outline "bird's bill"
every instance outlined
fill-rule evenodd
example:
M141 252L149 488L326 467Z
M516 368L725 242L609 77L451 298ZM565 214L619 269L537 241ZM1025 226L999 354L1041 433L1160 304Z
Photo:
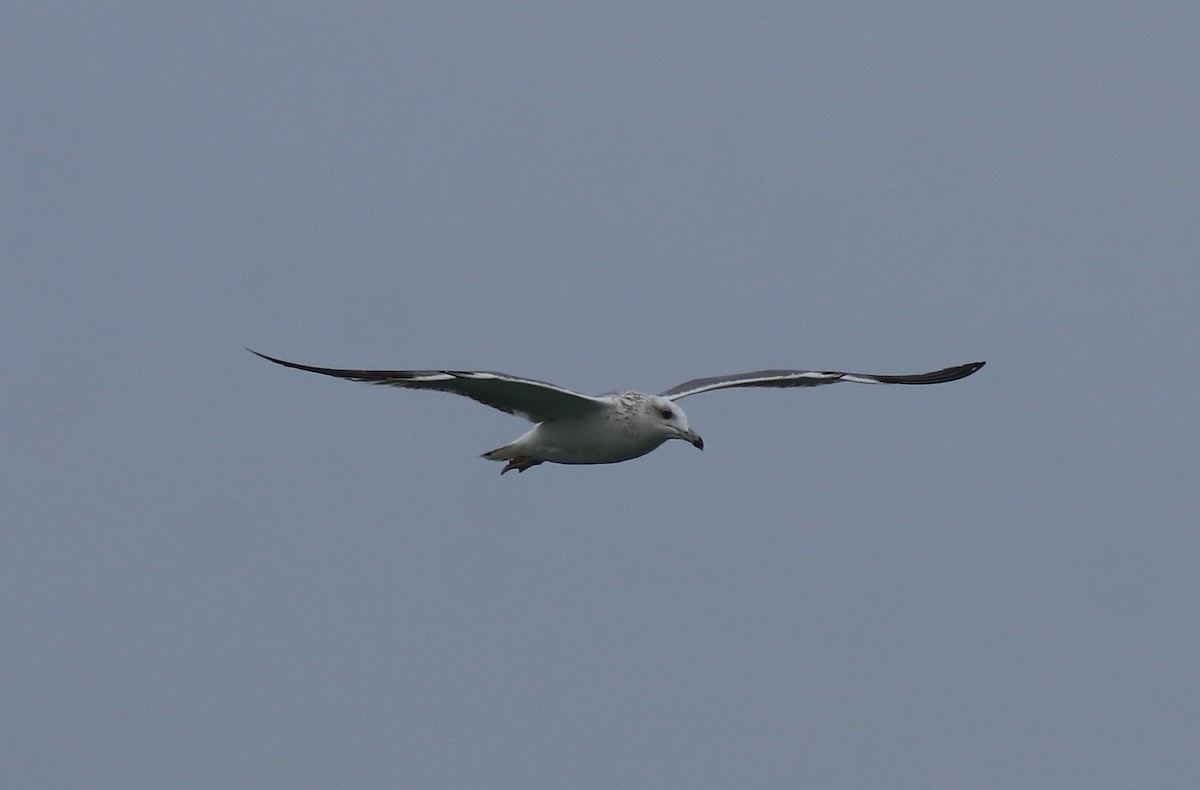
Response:
M699 450L703 450L704 446L703 439L694 431L689 429L690 430L679 431L679 438L687 441Z

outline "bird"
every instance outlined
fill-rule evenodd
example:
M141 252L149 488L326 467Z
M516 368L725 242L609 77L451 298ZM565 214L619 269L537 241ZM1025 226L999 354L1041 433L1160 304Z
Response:
M972 362L925 373L901 375L865 374L831 371L772 369L691 379L656 395L635 391L617 391L598 396L582 394L548 382L493 371L475 370L377 370L318 367L277 358L246 348L258 357L285 367L354 381L411 389L435 390L468 397L488 406L536 423L533 428L512 442L482 454L483 459L506 462L500 475L515 470L519 473L545 462L561 464L611 464L639 458L672 439L683 440L703 451L705 442L689 425L688 418L677 402L685 397L721 389L757 387L774 388L810 387L843 382L874 384L924 385L951 382L970 376L984 366L984 361Z

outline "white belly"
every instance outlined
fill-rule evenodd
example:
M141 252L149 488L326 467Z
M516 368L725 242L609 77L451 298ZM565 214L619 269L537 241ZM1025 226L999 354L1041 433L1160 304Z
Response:
M665 441L665 436L642 437L601 417L559 419L540 424L509 446L519 453L552 462L567 464L597 464L621 462L644 455L655 449Z

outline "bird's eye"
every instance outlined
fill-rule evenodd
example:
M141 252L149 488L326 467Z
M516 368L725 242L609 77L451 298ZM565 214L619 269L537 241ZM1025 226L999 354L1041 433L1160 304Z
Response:
M668 408L663 408L660 413L664 419L671 419L673 415L672 409Z

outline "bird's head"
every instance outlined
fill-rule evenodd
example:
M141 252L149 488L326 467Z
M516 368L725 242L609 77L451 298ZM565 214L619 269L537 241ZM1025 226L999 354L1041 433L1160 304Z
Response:
M703 450L704 443L699 435L688 427L688 419L683 410L674 402L666 398L658 396L647 397L643 406L647 417L652 424L656 425L664 441L668 439L681 439L687 441L698 449Z

